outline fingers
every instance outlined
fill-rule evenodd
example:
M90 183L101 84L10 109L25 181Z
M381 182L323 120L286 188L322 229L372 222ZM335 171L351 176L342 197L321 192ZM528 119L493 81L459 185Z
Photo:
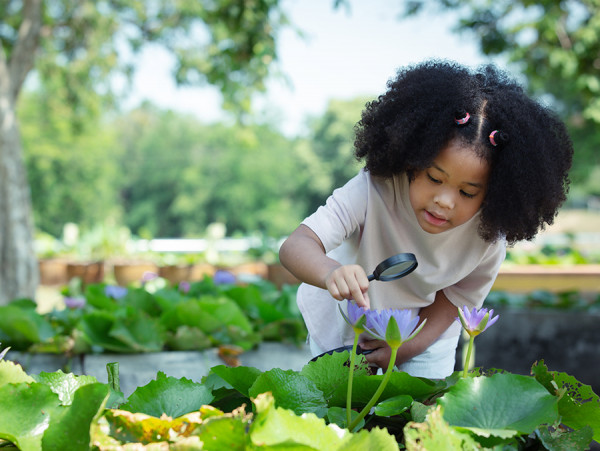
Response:
M373 351L365 355L365 358L370 365L378 366L384 371L386 370L389 364L390 357L391 351L390 347L384 342L378 340L374 340L360 344L363 350L370 349ZM368 346L375 346L373 347L366 347Z
M355 301L358 306L366 308L370 308L370 302L367 293L369 282L363 269L357 265L346 265L337 267L328 274L326 278L326 285L328 290L333 297L338 300L351 299Z

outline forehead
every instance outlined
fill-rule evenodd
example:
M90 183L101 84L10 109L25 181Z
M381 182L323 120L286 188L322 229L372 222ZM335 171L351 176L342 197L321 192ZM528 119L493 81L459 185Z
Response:
M447 146L443 148L433 161L432 167L444 173L449 177L458 182L465 183L474 183L478 184L485 183L489 175L489 163L477 153L475 149L464 145L459 141L454 141L450 142Z

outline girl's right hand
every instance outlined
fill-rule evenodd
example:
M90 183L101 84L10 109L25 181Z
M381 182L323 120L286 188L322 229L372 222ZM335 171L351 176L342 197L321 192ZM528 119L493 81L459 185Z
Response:
M369 282L366 274L363 268L358 265L343 265L335 268L328 273L325 279L326 286L331 295L336 299L340 301L345 299L354 300L359 307L370 308L370 301L368 295Z

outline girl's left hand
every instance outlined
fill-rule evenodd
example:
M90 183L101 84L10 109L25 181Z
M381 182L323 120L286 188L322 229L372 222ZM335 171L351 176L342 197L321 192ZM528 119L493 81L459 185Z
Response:
M364 350L372 350L372 352L364 356L371 366L376 366L381 368L385 372L389 364L390 357L391 353L391 349L385 341L373 339L362 342L358 345Z

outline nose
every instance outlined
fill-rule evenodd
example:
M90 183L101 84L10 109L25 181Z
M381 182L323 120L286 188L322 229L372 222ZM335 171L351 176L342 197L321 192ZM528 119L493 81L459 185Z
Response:
M447 209L453 209L455 204L454 194L447 189L441 189L436 192L433 201L442 208Z

